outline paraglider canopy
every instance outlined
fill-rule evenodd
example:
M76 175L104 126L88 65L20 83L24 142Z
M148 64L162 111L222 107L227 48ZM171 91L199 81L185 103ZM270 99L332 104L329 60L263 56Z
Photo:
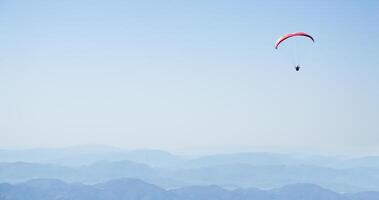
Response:
M283 36L279 38L275 44L275 49L279 49L278 48L281 43L289 38L294 37L298 37L298 36L302 37L306 37L310 39L314 42L314 38L310 35L304 32L297 32L293 33L290 33Z

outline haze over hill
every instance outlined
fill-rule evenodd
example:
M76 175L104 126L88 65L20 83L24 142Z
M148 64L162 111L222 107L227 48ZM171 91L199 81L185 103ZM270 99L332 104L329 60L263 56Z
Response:
M220 154L200 156L191 158L158 150L137 150L129 151L113 148L87 148L83 146L72 148L24 150L0 150L0 182L16 183L38 178L59 179L65 181L92 184L119 178L137 178L164 188L175 188L193 185L216 185L226 188L237 188L241 187L272 188L298 183L311 183L340 192L353 192L375 190L379 190L379 166L378 157L357 157L353 158L320 156L300 154L285 154L262 152L246 152L230 154Z
M22 200L26 199L33 200L50 200L55 199L78 200L119 200L123 199L134 200L210 200L245 200L249 199L270 200L373 200L379 198L379 192L352 193L344 194L334 192L316 185L308 184L295 184L269 190L261 190L254 188L227 190L217 186L192 186L169 190L166 190L151 184L135 179L118 179L93 185L86 185L75 183L66 183L58 180L48 179L38 179L14 185L6 184L0 184L0 198L10 200Z

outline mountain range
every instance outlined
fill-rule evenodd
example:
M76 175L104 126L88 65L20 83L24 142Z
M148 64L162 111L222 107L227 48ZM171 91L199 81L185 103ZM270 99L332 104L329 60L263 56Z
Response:
M127 151L109 147L97 146L86 146L63 149L4 150L0 150L0 182L15 184L33 179L57 179L68 182L76 182L86 184L95 184L121 178L136 178L154 184L164 189L181 188L194 185L198 186L217 185L226 189L248 188L252 187L263 189L279 188L288 185L305 182L318 185L341 193L353 193L371 191L379 191L379 162L376 156L351 158L331 156L318 156L283 154L260 152L246 152L230 154L221 154L196 157L180 156L158 150L145 150Z
M67 183L59 180L51 179L37 179L17 184L0 184L0 199L3 200L64 200L121 200L125 199L130 200L257 200L255 199L264 200L370 200L379 199L379 192L372 192L350 193L342 194L311 184L301 183L288 185L278 188L267 190L263 190L255 188L241 188L229 190L214 185L200 186L190 186L173 189L164 189L155 185L136 179L116 179L101 183L91 185L87 185L79 183Z

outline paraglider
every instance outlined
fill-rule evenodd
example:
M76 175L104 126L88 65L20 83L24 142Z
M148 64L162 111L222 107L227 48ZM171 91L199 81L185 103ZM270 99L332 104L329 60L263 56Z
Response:
M304 32L294 32L296 33L292 33L286 34L278 39L276 43L275 44L275 49L278 49L280 45L283 42L290 38L295 37L303 37L308 38L314 43L315 41L313 37L311 35ZM295 66L295 70L297 71L301 70L299 69L301 68L299 63L296 63Z
M295 68L296 71L299 71L300 69L300 65L296 65Z

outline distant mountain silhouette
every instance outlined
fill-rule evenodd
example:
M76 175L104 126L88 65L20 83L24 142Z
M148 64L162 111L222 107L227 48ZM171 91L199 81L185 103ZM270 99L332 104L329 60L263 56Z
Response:
M125 177L136 178L152 178L156 176L155 170L145 164L141 164L129 161L120 161L110 162L105 161L101 162L98 162L91 165L88 165L77 168L76 171L77 177L80 177L81 181L88 182L99 182L112 179Z
M303 163L302 161L285 154L270 153L264 152L244 152L242 153L226 154L222 154L206 156L191 160L189 163L192 167L202 167L218 165L237 164L247 164L257 166L275 165L296 164Z
M16 162L14 163L0 163L0 181L5 182L13 182L24 181L29 179L38 178L53 178L62 179L74 176L75 171L74 169L67 167L60 166L56 165L46 164L28 163L24 162Z
M0 182L15 183L37 178L44 178L59 179L70 182L77 182L92 184L119 178L137 178L160 186L164 188L175 188L193 185L218 185L224 188L252 187L261 188L273 188L295 183L304 182L316 184L340 192L354 192L374 190L379 190L379 166L378 157L373 156L367 157L348 159L337 157L295 155L261 152L248 152L228 154L221 154L204 156L192 159L187 159L161 150L140 150L130 151L99 145L84 145L58 149L4 150L0 150Z
M349 200L348 198L342 195L337 193L330 190L325 189L313 184L292 184L294 185L289 185L276 189L270 191L280 197L277 199L284 200L319 200L323 199L328 200Z
M313 184L294 184L270 190L261 190L253 188L229 190L216 186L191 186L170 190L166 190L156 186L137 179L117 179L93 185L85 185L77 183L68 183L52 179L37 179L13 185L7 184L0 184L0 199L3 200L250 200L339 200L377 200L379 197L379 192L367 192L352 194L340 194Z
M65 148L42 148L14 150L10 150L0 149L0 162L20 162L49 163L63 165L80 165L89 164L103 160L110 161L127 160L148 165L154 167L177 168L187 168L212 166L216 165L237 164L247 164L256 166L275 165L314 165L335 168L379 168L379 156L372 156L351 158L319 156L315 155L288 154L264 152L246 152L226 154L219 154L203 156L192 159L187 159L182 156L175 155L165 151L152 149L134 150L131 151L104 145L79 145Z
M379 192L377 191L368 191L366 192L362 192L353 194L349 194L345 196L349 197L349 199L354 200L379 200Z
M109 192L114 195L115 195L117 199L126 199L131 200L135 199L152 200L171 200L175 199L174 195L163 189L159 187L142 181L137 179L118 179L114 180L104 183L95 185L96 188L100 188L101 190Z
M47 163L66 165L82 165L89 164L103 160L110 161L127 160L145 164L156 167L164 167L184 165L185 160L178 156L173 155L167 152L159 150L141 150L127 151L120 149L102 145L83 145L79 146L75 146L67 148L43 149L8 150L0 150L0 162L20 162Z
M231 194L230 191L228 191L220 187L216 186L191 186L182 188L178 189L172 190L170 191L175 194L177 198L177 199L186 200L207 200L209 199L226 200L231 198Z
M270 166L254 166L247 164L238 164L218 165L205 167L182 169L176 169L154 168L147 165L128 161L102 161L89 165L85 165L78 167L70 167L48 164L42 164L18 162L14 163L0 163L0 181L13 183L38 178L42 178L59 179L70 182L97 183L119 178L137 178L160 186L165 188L180 187L191 185L210 185L215 184L226 188L249 187L267 188L278 187L289 184L304 182L312 183L341 192L352 192L372 190L379 190L379 169L356 168L352 169L335 169L322 167L301 165L297 166L276 165Z

